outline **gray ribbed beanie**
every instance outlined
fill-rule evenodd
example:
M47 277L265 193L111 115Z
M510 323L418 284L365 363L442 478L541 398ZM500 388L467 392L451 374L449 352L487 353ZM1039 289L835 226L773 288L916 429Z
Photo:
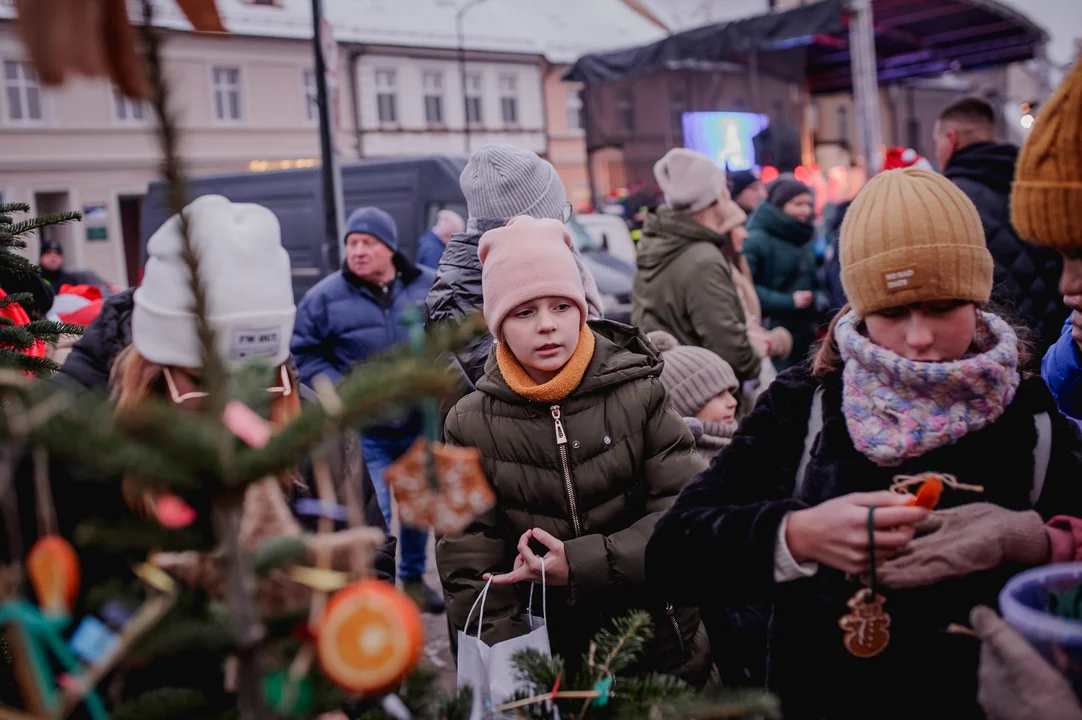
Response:
M661 353L664 367L660 378L669 395L671 407L683 417L694 417L713 399L726 390L734 392L739 388L739 382L731 366L714 352L701 347L681 345L671 334L663 331L655 331L648 334L648 338Z
M460 177L460 187L466 199L471 222L478 220L507 221L522 214L539 219L549 218L562 221L566 202L565 190L554 167L535 153L509 145L485 145L472 154Z

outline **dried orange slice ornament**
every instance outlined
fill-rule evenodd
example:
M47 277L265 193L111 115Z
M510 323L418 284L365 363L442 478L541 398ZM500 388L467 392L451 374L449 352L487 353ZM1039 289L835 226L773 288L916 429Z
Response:
M80 569L76 553L68 541L57 535L45 535L33 545L26 558L26 570L36 595L39 607L47 614L53 615L69 614L73 608L80 582Z
M385 582L370 579L359 581L337 592L329 602L320 623L316 642L319 661L324 673L335 683L347 690L359 693L376 693L392 687L413 668L419 659L423 646L423 628L419 609L407 595Z

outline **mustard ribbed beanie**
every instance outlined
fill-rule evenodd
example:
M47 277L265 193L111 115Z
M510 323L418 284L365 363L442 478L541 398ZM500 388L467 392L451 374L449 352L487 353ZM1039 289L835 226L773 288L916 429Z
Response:
M939 300L966 300L981 304L989 302L993 283L993 260L987 248L980 218L974 205L962 191L941 175L922 169L908 168L883 172L872 179L858 194L847 212L841 228L840 243L841 276L844 290L856 314L862 317L888 308Z
M1021 238L1033 243L1062 249L1082 247L1082 61L1079 61L1044 106L1020 153L1011 194L1011 209L1012 221Z

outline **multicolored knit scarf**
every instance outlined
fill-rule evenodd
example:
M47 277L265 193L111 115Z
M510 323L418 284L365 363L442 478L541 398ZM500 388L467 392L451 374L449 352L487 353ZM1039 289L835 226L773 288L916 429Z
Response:
M1017 335L1007 323L997 316L981 312L980 316L990 329L991 335L979 352L951 362L913 362L873 343L860 332L858 318L850 311L836 324L835 333L843 363L843 410L850 435L856 449L880 466L895 466L910 458L918 457L933 449L956 442L965 435L995 422L1013 399L1019 383Z

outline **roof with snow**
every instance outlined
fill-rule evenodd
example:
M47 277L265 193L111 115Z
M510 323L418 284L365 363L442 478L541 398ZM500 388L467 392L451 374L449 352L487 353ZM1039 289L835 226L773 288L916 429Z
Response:
M570 63L584 54L654 42L665 35L662 30L625 5L621 0L488 0L475 4L462 0L324 0L324 12L333 25L338 42L446 49L457 49L456 12L466 4L471 4L464 17L464 37L467 50L521 53L540 55L555 63ZM247 0L216 0L224 24L230 32L239 35L299 39L312 37L311 0L279 0L277 5L255 5ZM179 30L193 29L173 0L155 0L159 26ZM16 17L12 0L0 0L0 20ZM131 17L141 18L140 3L128 0Z

